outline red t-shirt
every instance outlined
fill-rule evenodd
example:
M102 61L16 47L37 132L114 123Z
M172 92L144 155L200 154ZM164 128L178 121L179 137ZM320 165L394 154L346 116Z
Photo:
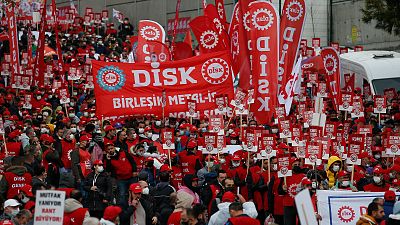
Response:
M181 211L176 211L178 212L174 212L169 216L168 220L167 225L180 225L181 215Z

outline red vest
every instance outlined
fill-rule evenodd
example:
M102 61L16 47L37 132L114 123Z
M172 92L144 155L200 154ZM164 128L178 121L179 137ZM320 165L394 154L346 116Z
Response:
M74 150L75 146L75 141L69 142L62 140L62 150L61 159L64 165L64 168L69 169L71 168L71 157L70 155L73 150Z
M390 185L386 183L384 186L378 186L373 183L371 183L369 184L364 186L364 191L367 192L387 192L385 191L389 190Z
M201 159L196 155L189 155L188 156L187 151L183 151L179 153L179 157L182 167L182 171L184 175L189 174L194 174L198 171L195 170L196 161Z
M139 156L133 155L135 156L132 156L135 162L137 167L137 171L141 171L144 167L144 158L145 160L144 156Z
M294 206L294 197L296 196L297 192L297 188L301 181L305 176L305 175L301 173L299 174L294 174L290 177L287 177L286 182L287 189L286 193L287 192L284 197L283 204L285 206Z
M4 176L6 180L8 185L7 192L7 199L9 199L14 198L25 185L30 185L32 181L32 178L30 174L28 173L23 174L25 175L19 176L12 172L5 172Z
M251 172L252 180L253 185L255 185L261 180L259 179L263 179L261 175L261 168L258 166L253 166L248 170ZM263 199L263 198L260 191L254 191L253 196L254 203L256 204L257 208L257 210L262 210L264 206L263 201L263 200L267 201L267 199Z
M65 215L68 219L69 217L70 223L68 224L73 225L82 225L85 217L85 215L88 210L89 209L83 208L79 208L74 211L70 213L64 213L64 217Z
M182 186L182 181L183 175L181 167L177 166L172 166L173 173L171 175L171 183L173 187L177 190Z
M21 142L6 142L7 149L9 157L10 156L19 156L20 154L21 146L22 146Z
M237 217L233 217L228 220L234 225L260 225L260 222L257 220L247 216L241 216Z
M116 159L112 159L111 162L112 167L115 172L117 179L124 179L122 180L128 179L132 177L133 173L132 167L124 151L121 150L119 153L119 156L117 160Z
M88 151L81 149L79 149L79 154L81 170L84 177L85 177L92 171L91 166L91 155Z
M210 199L215 199L217 195L221 190L220 189L217 185L211 184L213 185L210 185L211 190L212 194L212 198ZM212 203L212 202L211 200L208 206L208 211L209 215L210 215Z

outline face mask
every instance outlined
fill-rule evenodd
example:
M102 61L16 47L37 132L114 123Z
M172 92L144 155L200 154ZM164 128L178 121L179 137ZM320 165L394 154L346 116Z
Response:
M213 167L214 163L212 162L206 162L206 167Z
M180 142L181 138L180 137L176 137L176 141L179 142Z
M228 132L228 133L232 133L233 131L233 129L229 129Z
M221 164L223 164L227 161L225 159L221 159L219 160Z
M137 138L137 134L136 133L132 135L132 138L135 139Z
M71 113L69 113L69 118L74 118L75 116L75 114Z
M71 132L75 134L77 132L77 128L73 127L74 128L70 128Z
M41 134L44 134L49 132L50 131L46 128L41 128Z
M341 186L346 187L348 187L350 185L350 181L342 181L341 184Z
M102 166L98 166L96 170L98 170L96 171L100 173L104 171L104 167Z
M390 178L394 178L395 176L393 173L389 173L389 176Z
M147 195L149 194L149 188L147 187L142 190L142 194Z
M205 128L203 128L200 130L204 133L205 132L207 132L207 128L203 127Z
M313 189L317 189L317 182L312 182L312 185L311 185Z
M74 102L70 102L70 106L72 107L76 105L75 104Z
M272 170L277 171L278 167L277 164L272 164Z
M348 171L346 172L352 172L352 170L353 166L347 166L346 170Z
M334 172L338 172L340 168L338 165L334 165L332 169Z
M380 159L382 157L378 154L377 154L375 155L374 156L375 159Z
M41 96L37 96L36 98L37 100L41 100L42 97Z
M88 112L84 112L83 114L86 118L87 116L88 118L89 114Z
M139 127L138 132L142 134L144 132L144 128L140 128Z
M397 189L395 188L389 188L390 191L397 192Z
M52 95L48 95L48 99L51 99L53 96Z
M12 210L11 214L13 217L17 215L19 212L20 211L18 207L17 209L13 210Z
M69 137L70 140L73 140L75 138L74 134L70 134Z
M365 167L370 167L370 164L365 164Z
M151 138L153 134L152 133L148 133L147 136L149 138Z
M76 96L77 94L77 92L73 92L73 95Z
M93 117L95 116L95 113L91 113L90 116Z
M29 198L25 196L21 199L21 202L25 204L26 203L29 201Z
M156 121L155 124L157 126L161 126L161 121Z
M180 133L181 136L185 134L185 131L181 130Z
M44 113L43 111L43 116L47 117L48 115L49 117L49 114L46 110Z
M277 132L278 134L278 129L271 129L272 133L276 134Z
M231 140L231 144L234 145L238 144L237 143L237 140Z
M381 181L381 177L377 176L374 176L373 179L376 184L380 183Z
M240 166L240 162L232 162L232 166L235 167L239 167Z
M136 155L141 156L145 155L144 154L144 153L140 151L136 153Z

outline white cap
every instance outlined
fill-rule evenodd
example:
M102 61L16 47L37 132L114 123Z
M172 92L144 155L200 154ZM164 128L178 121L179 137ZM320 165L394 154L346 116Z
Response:
M19 206L20 204L17 200L13 199L9 199L5 201L4 204L4 208L11 206L12 207Z

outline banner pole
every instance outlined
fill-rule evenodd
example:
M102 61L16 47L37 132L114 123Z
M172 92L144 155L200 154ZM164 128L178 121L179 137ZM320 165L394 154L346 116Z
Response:
M270 157L268 154L268 179L270 182L271 178L271 174L270 163L271 165L270 161Z
M353 163L351 174L351 185L353 185L354 177L354 165Z
M241 113L240 115L240 139L242 137L243 131L242 123L243 121L243 117Z
M381 117L379 112L378 115L378 124L381 125Z
M229 125L232 119L236 113L236 108L238 107L235 106L231 117L230 117L226 126L230 126Z
M250 162L250 153L251 152L247 151L248 155L247 153L247 164L246 177L246 179L249 173L249 168L250 164L249 166Z
M172 165L171 156L171 149L168 149L168 155L169 165L170 169L172 169Z
M6 158L8 156L8 152L7 145L6 146L7 142L5 138L5 134L3 132L2 136L3 136L5 150Z
M211 159L210 155L212 154L209 154L208 157L208 163L210 164ZM211 169L208 165L207 168L208 172L211 172Z

